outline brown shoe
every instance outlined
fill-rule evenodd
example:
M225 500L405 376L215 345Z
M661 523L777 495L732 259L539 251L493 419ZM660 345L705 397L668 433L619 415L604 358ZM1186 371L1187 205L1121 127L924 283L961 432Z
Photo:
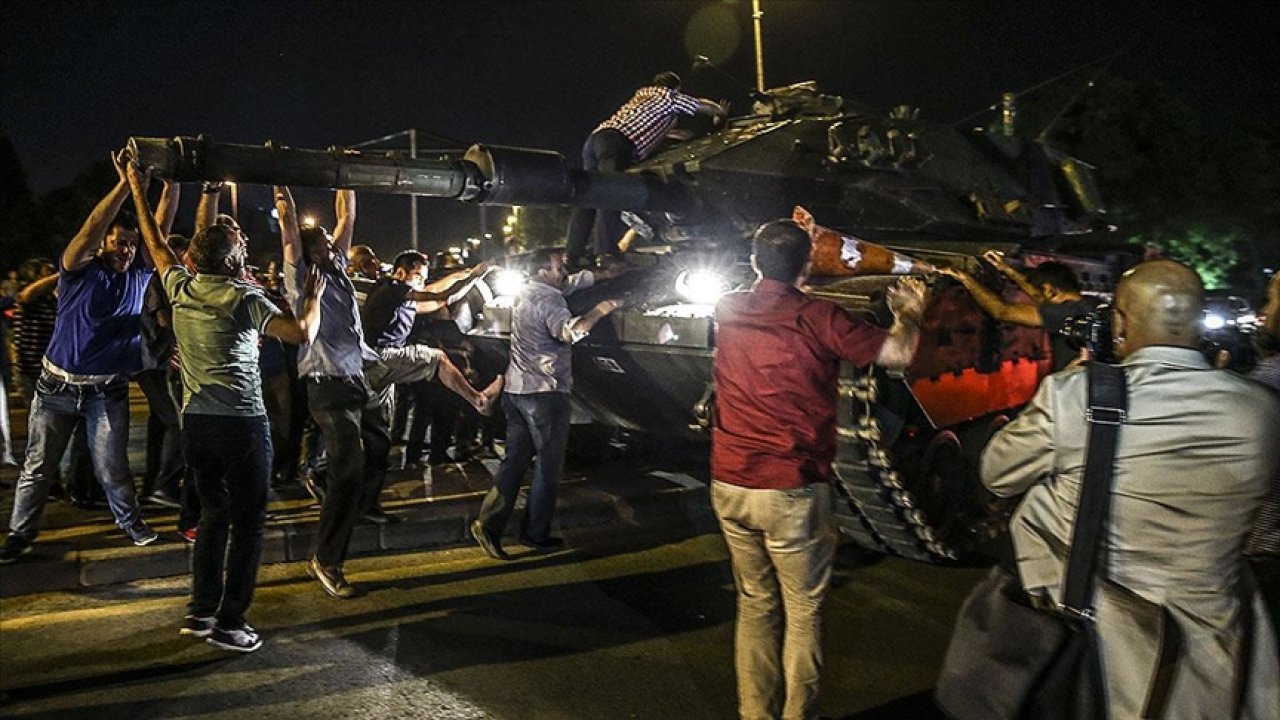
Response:
M480 520L476 519L470 524L470 533L487 555L496 560L509 560L510 556L503 550L499 537L484 527Z
M317 558L313 556L309 561L307 569L308 575L318 580L327 594L338 599L349 599L357 596L360 592L346 581L341 566L325 567L320 565Z

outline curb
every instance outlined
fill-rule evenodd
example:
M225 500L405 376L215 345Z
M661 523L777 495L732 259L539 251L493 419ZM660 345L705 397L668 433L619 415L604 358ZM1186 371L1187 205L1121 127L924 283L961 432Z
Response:
M163 541L141 548L126 546L80 548L73 544L37 542L34 552L15 564L0 567L0 598L90 587L188 574L191 569L192 547L185 542ZM560 529L608 525L637 526L684 518L701 526L715 527L706 488L677 487L629 495L589 486L563 487L558 512ZM357 524L352 535L349 553L352 557L467 545L472 543L468 528L478 505L473 498L457 498L424 503L388 512L401 520L389 525ZM265 527L263 539L262 565L306 561L315 532L315 522L296 522ZM505 537L515 539L514 526Z

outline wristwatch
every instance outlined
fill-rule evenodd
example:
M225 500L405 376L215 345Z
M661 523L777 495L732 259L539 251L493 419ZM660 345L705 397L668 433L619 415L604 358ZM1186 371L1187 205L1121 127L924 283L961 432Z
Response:
M206 181L202 183L202 188L201 192L204 194L211 194L220 192L223 185L222 181Z

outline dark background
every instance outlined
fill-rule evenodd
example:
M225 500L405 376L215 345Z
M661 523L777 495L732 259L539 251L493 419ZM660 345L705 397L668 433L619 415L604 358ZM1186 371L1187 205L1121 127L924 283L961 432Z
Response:
M685 78L685 90L747 108L745 93L721 77L690 72L694 55L708 55L741 82L754 85L755 68L749 0L474 2L26 2L6 6L0 26L3 72L0 118L36 196L61 187L130 137L209 133L221 141L255 143L270 139L298 147L347 145L412 127L466 144L477 141L556 149L576 164L585 135L656 71L672 68ZM1160 84L1210 134L1280 118L1280 93L1273 79L1273 38L1262 23L1264 4L1184 6L1163 3L923 2L764 1L765 72L770 87L815 78L822 88L883 109L902 103L920 107L924 117L953 123L997 101L1002 92L1023 90L1125 48L1109 70L1131 81ZM408 199L362 195L357 237L386 255L408 245ZM480 231L478 209L443 200L420 201L423 246L434 250ZM323 193L302 193L302 211L331 219L330 199ZM245 187L240 196L240 211L269 203L266 190ZM189 223L195 193L189 189L178 229ZM506 214L490 211L490 230ZM1081 72L1064 83L1078 85L1089 75Z

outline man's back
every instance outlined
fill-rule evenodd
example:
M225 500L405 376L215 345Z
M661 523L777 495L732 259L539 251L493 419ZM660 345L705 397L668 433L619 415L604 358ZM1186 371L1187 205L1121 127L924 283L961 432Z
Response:
M1124 360L1129 387L1129 414L1119 433L1115 475L1095 607L1113 717L1136 717L1164 703L1167 717L1271 717L1280 703L1274 639L1265 606L1255 593L1242 554L1243 542L1275 466L1280 440L1280 408L1271 396L1237 375L1212 369L1196 349L1154 346L1136 351ZM1085 459L1086 373L1071 370L1048 377L1031 405L990 443L982 458L983 482L999 495L1013 494L1031 484L1009 527L1025 587L1059 593ZM1236 711L1243 697L1247 709Z

